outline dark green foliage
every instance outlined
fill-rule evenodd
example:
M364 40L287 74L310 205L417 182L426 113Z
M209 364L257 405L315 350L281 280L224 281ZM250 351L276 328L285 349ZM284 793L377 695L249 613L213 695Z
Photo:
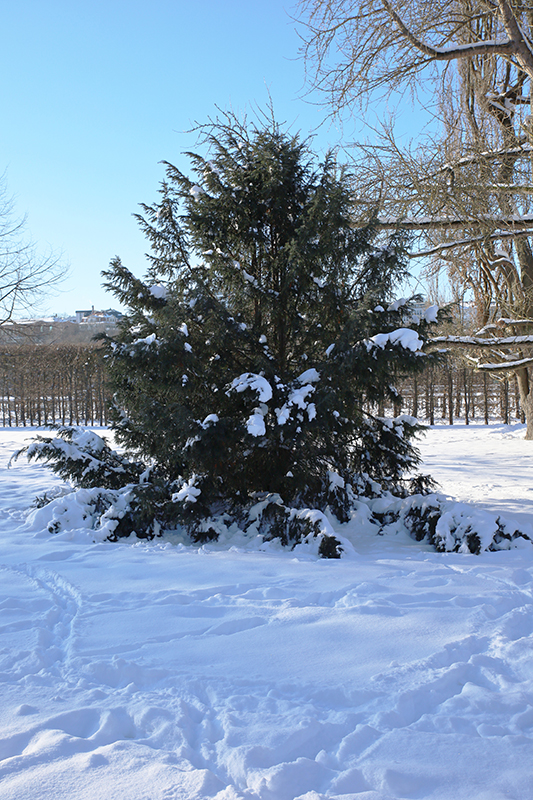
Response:
M300 514L293 508L288 508L282 504L281 499L276 495L268 495L266 498L251 508L243 528L252 528L267 541L278 539L283 546L293 546L309 536L317 536L321 534L320 522L310 518L305 514Z
M35 509L43 508L51 503L55 499L65 494L65 490L60 488L55 488L55 489L45 492L41 495L36 496L31 504L31 508L37 508ZM17 460L16 459L20 453L20 451L14 454L13 460ZM11 462L10 460L9 466L11 466Z
M518 529L511 529L515 526L513 526L508 530L505 522L499 517L496 519L497 526L497 530L494 536L493 540L488 549L492 551L496 551L510 546L512 542L519 538L525 539L529 539L529 537Z
M378 242L372 225L354 226L350 176L331 153L319 165L305 142L282 131L275 123L249 128L230 117L205 129L206 157L191 152L192 179L167 162L159 203L144 207L139 222L151 244L150 267L144 281L133 276L116 258L104 274L107 286L128 309L116 337L104 340L113 393L112 426L117 442L152 471L140 480L144 467L129 461L98 475L102 485L112 488L131 481L130 509L114 529L117 537L134 531L152 535L160 529L184 525L197 542L217 536L209 520L223 514L241 520L263 495L280 498L263 513L262 534L290 544L309 533L293 509L330 507L340 521L347 521L356 494L404 490L405 475L419 462L411 441L419 426L409 417L383 421L374 413L380 401L396 399L395 378L421 369L425 361L418 336L385 335L406 327L407 304L392 303L395 289L406 275L406 236L400 231L387 242ZM93 478L81 464L53 467L79 484ZM323 541L322 553L338 553L337 543ZM416 329L423 338L425 322Z
M37 435L31 443L14 454L13 461L24 453L29 460L42 460L50 464L50 468L63 479L72 481L80 488L104 487L108 489L117 489L128 484L137 482L145 468L143 464L131 461L110 448L104 439L89 431L75 426L49 426L57 432L57 436L45 436Z
M318 551L321 558L336 559L341 558L343 549L339 540L333 536L324 535L321 540Z
M438 551L436 532L437 523L442 515L442 510L441 505L437 502L423 502L412 505L404 518L406 526L415 540L419 542L425 540L434 546Z
M434 492L439 484L431 477L432 476L419 474L407 480L407 490L406 488L405 496L414 494L423 496L428 495Z

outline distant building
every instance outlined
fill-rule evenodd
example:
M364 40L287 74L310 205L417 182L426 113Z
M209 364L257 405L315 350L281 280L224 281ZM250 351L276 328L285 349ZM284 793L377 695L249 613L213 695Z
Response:
M75 313L77 324L87 324L91 325L98 324L114 324L123 316L121 312L111 309L100 311L95 309L94 304L90 310L77 310Z
M28 319L12 320L0 326L0 344L16 344L31 343L35 344L76 343L82 344L91 342L96 333L115 331L117 322L123 315L118 311L111 309L103 311L96 311L93 305L90 310L79 310L75 312L75 316L67 319L54 317L39 319Z
M91 315L94 311L94 306L92 306L92 310L79 310L75 311L76 323L81 323L85 320L84 319Z

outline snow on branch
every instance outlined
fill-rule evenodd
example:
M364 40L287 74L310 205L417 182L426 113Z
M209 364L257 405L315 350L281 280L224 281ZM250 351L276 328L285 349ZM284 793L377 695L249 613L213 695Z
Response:
M388 333L380 333L373 336L365 342L368 352L374 347L378 347L384 349L387 344L398 345L405 349L415 352L422 350L424 342L419 337L416 330L406 328L402 328Z
M483 41L457 45L453 47L446 48L430 46L415 36L392 6L389 0L382 0L384 6L400 31L413 46L433 61L448 61L482 55L514 55L516 48L516 43L513 38Z
M517 239L515 238L531 236L532 232L529 228L523 230L503 231L497 230L487 235L483 234L464 238L450 242L444 242L420 251L413 251L408 254L409 258L416 258L425 257L433 255L460 247L467 247L477 243L484 242L488 240L498 240L510 238Z
M509 362L495 363L476 364L476 368L479 370L499 372L507 371L511 371L533 364L533 357L530 357Z
M533 53L528 38L524 33L514 11L507 0L498 0L498 5L505 30L512 45L512 53L520 64L531 79L533 71Z
M479 347L486 348L508 346L526 344L533 344L533 334L529 335L502 337L486 338L471 336L456 336L452 335L435 337L428 342L429 345L440 344L446 344L457 347Z
M456 161L446 163L440 169L433 173L428 177L435 177L441 174L452 171L463 166L467 166L491 159L497 159L501 157L516 156L524 155L530 158L532 147L529 142L524 142L518 147L504 148L496 150L487 150L461 158Z
M504 318L502 317L497 320L497 325L529 325L533 324L533 319L522 319Z
M481 215L475 218L441 217L422 217L418 219L384 218L378 218L375 224L378 229L393 229L400 226L405 229L418 231L431 230L440 230L477 227L483 225L489 224L504 227L513 231L518 230L533 229L533 213L524 215L513 215L506 217L499 217L488 215Z
M253 373L244 373L233 380L227 393L228 397L231 390L241 393L248 389L258 392L258 398L261 403L266 403L273 398L272 388L269 382L263 376Z

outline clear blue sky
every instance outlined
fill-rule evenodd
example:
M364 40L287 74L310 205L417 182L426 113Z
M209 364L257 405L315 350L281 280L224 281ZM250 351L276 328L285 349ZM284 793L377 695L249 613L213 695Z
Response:
M163 173L162 158L187 168L181 152L195 147L195 136L187 132L195 121L204 122L220 108L241 112L267 103L270 92L278 120L292 123L292 129L307 133L322 122L326 111L304 99L304 65L298 58L299 38L290 15L295 13L291 0L100 0L19 0L2 3L0 14L0 80L3 123L0 130L0 172L6 168L8 192L15 197L17 214L28 213L28 232L42 251L49 247L62 254L70 270L59 295L45 303L45 310L72 313L75 309L117 307L115 299L101 288L100 272L115 254L137 275L143 275L147 245L132 216L140 202L153 203ZM338 142L341 133L328 123L317 133L316 148L321 151Z

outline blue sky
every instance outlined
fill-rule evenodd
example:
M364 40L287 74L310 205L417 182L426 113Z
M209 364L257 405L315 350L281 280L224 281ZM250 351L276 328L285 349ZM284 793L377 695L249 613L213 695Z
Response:
M298 57L299 39L291 15L295 14L294 4L280 0L123 0L22 0L1 4L0 21L0 80L3 123L0 129L0 172L5 169L8 192L15 197L17 214L28 214L28 232L41 250L54 249L70 269L59 294L43 305L45 310L71 313L78 308L116 307L116 301L101 288L100 272L115 254L136 274L144 274L147 244L132 217L140 202L153 203L164 170L159 161L166 159L185 169L187 163L180 153L195 146L195 136L188 132L195 121L202 122L216 113L216 106L240 113L266 104L270 92L277 118L306 134L321 124L327 112L304 96L304 65ZM339 129L326 123L316 136L317 151L340 141Z

